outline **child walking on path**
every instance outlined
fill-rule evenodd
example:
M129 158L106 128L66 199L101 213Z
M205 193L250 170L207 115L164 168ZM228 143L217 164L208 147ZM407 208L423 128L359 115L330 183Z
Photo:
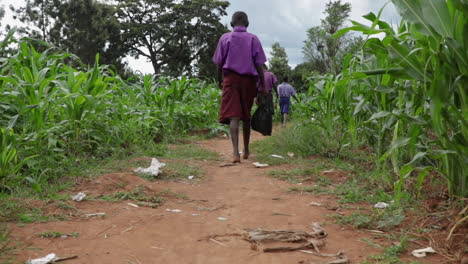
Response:
M276 77L273 72L268 71L268 67L264 64L264 71L265 89L267 93L267 96L266 101L269 109L270 107L272 116L274 114L273 95L273 90L278 98L278 92L275 88L275 87L278 82L278 81ZM259 90L260 92L262 88L259 84ZM264 95L258 95L260 96L258 97L262 96Z
M257 95L257 80L259 80L262 91L266 93L264 82L264 76L262 66L266 61L266 57L261 44L257 36L246 31L249 25L248 16L243 12L235 12L232 18L231 26L234 28L233 32L224 34L220 39L213 60L218 67L218 80L220 88L223 90L222 97L219 122L230 125L231 138L233 147L233 163L240 163L239 144L239 123L243 120L243 128L244 150L243 158L248 160L250 153L249 147L250 137L250 130L251 110L254 100Z
M290 106L291 102L290 97L294 97L297 102L299 100L296 96L296 92L294 88L289 84L288 83L289 79L286 75L283 80L282 84L278 86L278 92L280 99L279 101L280 105L281 117L281 121L283 125L286 123L288 115L290 110Z
M271 72L269 72L267 67L268 66L264 65L264 75L266 95L263 93L258 93L257 100L258 107L254 114L252 118L252 129L257 131L261 133L265 136L271 136L272 132L272 127L274 111L273 94L273 90L278 98L278 93L276 88L277 80L276 76ZM264 88L259 85L259 92Z

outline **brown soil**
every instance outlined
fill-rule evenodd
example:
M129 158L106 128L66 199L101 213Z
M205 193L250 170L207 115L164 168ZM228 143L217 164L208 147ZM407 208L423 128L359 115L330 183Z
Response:
M185 184L178 182L150 182L138 177L132 171L104 175L78 185L75 191L87 191L89 195L97 196L123 190L130 190L139 185L144 185L146 190L160 192L169 189L176 193L185 194L189 199L169 198L160 208L133 207L126 201L114 203L110 202L87 200L73 205L78 209L71 220L54 222L10 226L14 238L22 242L22 246L16 258L20 261L40 257L52 252L62 257L77 255L79 258L63 262L68 264L81 263L117 264L132 263L217 263L296 263L307 260L315 260L319 263L325 263L330 260L298 252L282 253L263 253L252 249L250 244L238 237L227 237L214 241L205 238L212 235L240 233L247 228L261 228L267 230L299 230L310 231L310 224L317 221L328 233L323 253L336 253L343 250L352 263L359 263L369 256L380 252L363 241L364 237L371 240L372 232L358 231L336 225L328 215L337 213L326 208L308 205L312 201L324 204L336 204L336 199L329 196L314 196L287 192L291 184L273 179L264 174L271 168L258 169L253 166L251 161L243 161L242 164L230 167L219 167L218 163L210 162L202 163L207 175L202 181L189 181ZM231 145L228 139L213 139L197 143L209 149L220 153L225 160L230 160ZM69 234L73 232L80 233L78 237L51 239L39 238L37 234L50 231L55 231ZM105 217L84 218L79 215L100 212L106 213ZM340 170L330 173L337 182L346 177ZM441 263L440 258L428 258L420 263ZM178 209L183 211L177 213L166 211L166 209ZM257 140L263 138L255 133L252 139ZM224 216L225 221L217 220Z

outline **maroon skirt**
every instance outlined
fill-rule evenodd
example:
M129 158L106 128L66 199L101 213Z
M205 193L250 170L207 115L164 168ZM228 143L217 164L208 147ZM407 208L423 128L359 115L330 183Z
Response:
M251 111L254 99L257 95L257 90L256 79L254 76L240 75L234 72L230 72L225 74L223 82L223 89L221 105L219 122L223 124L229 124L231 119L236 118L245 121L250 121L251 117Z

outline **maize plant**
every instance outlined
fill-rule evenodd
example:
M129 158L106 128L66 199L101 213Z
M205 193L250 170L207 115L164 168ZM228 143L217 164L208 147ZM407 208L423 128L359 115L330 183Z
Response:
M41 47L42 53L26 40L16 41L12 31L0 44L0 136L1 142L0 183L4 189L27 183L39 190L41 184L46 184L51 177L59 177L67 165L73 166L73 162L83 156L105 156L113 150L135 144L142 144L174 134L183 133L198 129L209 129L215 132L220 129L217 120L220 91L215 86L196 79L182 78L178 79L150 76L137 76L131 80L124 80L115 74L106 65L99 65L99 56L96 56L96 64L89 68L75 68L69 65L80 64L77 58L71 54L59 52L50 47Z
M344 70L340 75L321 78L321 81L312 83L309 94L313 99L309 103L314 116L328 127L347 127L347 133L343 134L343 142L354 143L358 138L374 148L377 155L376 162L380 169L392 168L389 173L396 176L383 179L393 185L397 201L401 198L407 181L416 182L416 189L420 190L431 171L436 171L446 180L449 193L452 197L468 197L468 60L468 2L460 0L392 0L404 20L395 28L380 19L380 14L376 15L371 13L363 17L372 23L368 26L353 21L352 26L337 33L336 36L352 31L359 31L368 36L361 51L345 62ZM376 33L385 36L377 38Z

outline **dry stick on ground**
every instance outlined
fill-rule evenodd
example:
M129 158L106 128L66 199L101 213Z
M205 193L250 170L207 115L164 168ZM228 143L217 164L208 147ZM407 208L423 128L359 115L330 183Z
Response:
M209 238L209 240L218 244L225 247L229 247L228 246L212 238Z
M277 242L304 243L300 246L296 247L284 247L268 248L264 248L263 251L272 253L275 252L286 252L302 250L307 249L313 249L320 253L320 248L326 244L322 240L318 240L326 237L327 233L315 222L312 226L313 232L298 231L284 230L268 231L259 229L246 229L247 234L244 234L244 239L252 243L256 244L260 243Z
M61 262L74 259L78 258L78 257L76 254L75 256L71 256L67 257L57 258L57 259L52 262L54 263Z
M205 240L214 242L223 246L227 247L226 245L214 239L216 238L223 237L241 237L245 240L251 243L253 250L257 250L261 247L263 252L269 253L298 251L322 257L333 257L338 259L326 263L331 264L342 264L349 263L349 259L341 252L334 254L324 254L320 253L320 247L324 247L325 243L322 239L327 237L327 233L316 222L311 225L313 232L286 230L278 230L270 231L258 229L245 229L245 233L234 233L222 235L215 235L209 236L204 239L200 239L199 241ZM270 242L302 243L302 245L294 247L285 247L263 248L261 243L268 243ZM305 249L311 249L316 251L308 251Z
M326 262L326 263L323 264L349 264L350 262L348 258L344 253L340 251L339 253L335 254L322 254L314 252L309 251L305 251L301 250L300 252L311 254L322 257L333 257L338 258L335 260ZM300 264L315 264L318 262L314 261L305 262L307 261L301 261Z
M468 220L468 215L464 217L456 223L455 224L450 231L450 232L447 238L446 237L446 241L449 241L457 227L461 225L464 222ZM468 207L467 205L459 214L459 216L461 216L465 215L468 211Z
M304 250L307 249L313 249L318 252L320 252L320 247L323 247L325 244L323 240L308 239L307 243L306 243L298 247L281 247L269 248L265 248L263 251L267 253L287 252Z

